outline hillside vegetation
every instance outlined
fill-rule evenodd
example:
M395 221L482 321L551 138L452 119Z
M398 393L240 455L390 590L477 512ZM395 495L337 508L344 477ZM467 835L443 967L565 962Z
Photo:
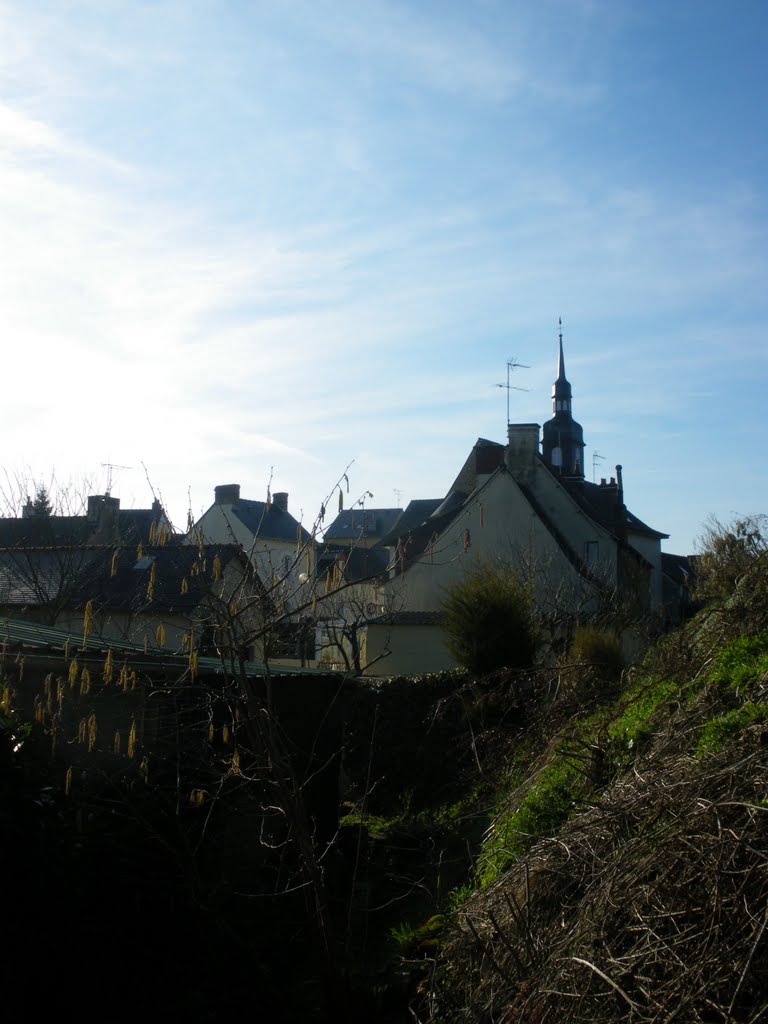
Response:
M412 680L380 684L375 703L378 727L393 743L368 745L368 775L379 782L356 811L381 844L422 849L409 871L393 868L408 898L385 912L400 917L389 933L400 951L402 976L410 987L410 1012L421 1022L580 1022L617 1021L754 1022L768 1018L768 565L759 552L695 618L651 647L642 663L620 674L611 658L562 664L558 672L500 673L481 680L425 681L415 694ZM396 731L392 726L410 699L411 723Z

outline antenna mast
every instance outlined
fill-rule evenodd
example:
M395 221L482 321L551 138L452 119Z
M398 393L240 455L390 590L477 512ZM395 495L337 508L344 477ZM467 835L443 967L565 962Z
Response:
M521 368L531 368L526 364L522 364L518 362L513 357L506 362L506 383L500 383L495 386L506 390L507 422L508 427L510 423L510 391L515 390L523 392L529 391L531 389L511 385L510 380L511 373L514 369Z
M116 464L110 462L101 463L101 466L108 469L107 485L106 490L107 497L111 494L112 484L112 471L116 469L120 470L125 469L130 469L133 467Z

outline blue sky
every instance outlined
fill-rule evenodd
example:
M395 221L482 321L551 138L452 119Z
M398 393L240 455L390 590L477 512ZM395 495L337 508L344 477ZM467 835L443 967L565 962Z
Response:
M263 499L268 485L290 493L290 509L310 523L326 493L350 462L351 500L370 490L377 506L444 494L478 435L505 440L505 363L512 356L530 367L515 372L512 420L542 422L548 417L557 350L557 319L561 315L576 418L584 425L587 467L599 451L598 477L623 464L627 503L638 516L671 535L667 550L690 551L706 516L768 512L765 393L768 370L766 51L768 6L763 0L550 0L449 2L121 0L0 0L0 325L6 369L0 420L7 477L87 479L103 489L107 462L133 467L113 471L113 489L125 506L150 504L148 477L179 526L208 506L216 483L240 482L244 496Z

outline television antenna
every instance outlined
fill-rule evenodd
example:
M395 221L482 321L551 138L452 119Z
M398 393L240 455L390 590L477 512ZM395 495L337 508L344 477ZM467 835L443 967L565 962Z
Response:
M401 496L403 492L400 488L393 488L393 493L395 493L398 507L400 506L401 500Z
M494 386L507 390L506 391L507 419L508 427L510 423L510 391L513 390L524 392L530 391L529 388L515 386L510 383L511 374L515 369L522 368L531 368L526 364L522 364L518 362L513 357L506 362L506 383L499 383Z
M102 468L107 468L108 470L106 493L107 496L111 495L113 470L124 470L132 469L132 467L124 465L116 464L109 462L101 463Z
M605 461L605 457L595 450L592 455L593 481L594 484L596 481L596 465L598 460Z

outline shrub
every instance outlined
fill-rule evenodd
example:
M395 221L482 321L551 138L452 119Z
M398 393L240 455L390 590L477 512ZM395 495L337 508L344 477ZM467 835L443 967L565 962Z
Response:
M621 639L614 631L602 629L592 624L583 624L576 627L572 646L572 657L577 661L587 663L597 669L600 675L613 678L620 674L624 666L624 659Z
M496 567L482 563L469 572L448 590L442 605L445 616L444 628L448 635L447 647L461 666L476 674L485 674L502 667L523 668L531 666L536 648L536 631L533 620L530 595L520 583L509 566Z
M764 515L755 515L735 519L732 523L724 524L711 515L697 544L698 554L696 561L695 595L699 600L721 599L729 597L733 592L739 580L761 559L764 563L768 545L768 518Z

